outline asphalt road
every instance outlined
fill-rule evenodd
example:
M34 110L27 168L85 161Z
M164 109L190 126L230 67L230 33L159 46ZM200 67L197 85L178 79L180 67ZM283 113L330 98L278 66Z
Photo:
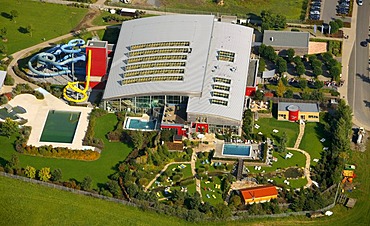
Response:
M348 101L353 110L355 120L354 122L359 126L363 126L370 129L370 82L369 65L368 61L369 57L369 47L364 47L359 44L367 38L368 38L369 28L370 4L370 0L364 0L364 4L358 7L356 30L356 38L349 62L348 95Z

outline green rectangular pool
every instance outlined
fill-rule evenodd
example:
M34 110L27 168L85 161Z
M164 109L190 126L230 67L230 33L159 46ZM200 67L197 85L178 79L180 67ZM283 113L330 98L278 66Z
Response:
M43 130L40 140L40 142L45 142L68 143L72 143L75 133L79 120L80 116L80 112L75 112L61 111L49 110L47 118Z

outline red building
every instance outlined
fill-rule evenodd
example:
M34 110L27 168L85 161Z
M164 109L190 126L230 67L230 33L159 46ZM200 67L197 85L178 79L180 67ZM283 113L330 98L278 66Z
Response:
M87 53L90 49L92 55L91 64L92 64L90 76L90 87L94 89L104 89L104 86L105 76L107 72L108 58L108 42L106 41L93 40L89 40L86 47L86 51Z

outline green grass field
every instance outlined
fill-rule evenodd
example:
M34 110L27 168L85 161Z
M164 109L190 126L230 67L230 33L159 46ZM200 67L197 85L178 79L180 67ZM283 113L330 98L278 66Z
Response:
M307 123L305 126L305 132L299 147L300 149L304 150L309 153L311 157L311 164L314 165L317 163L313 162L312 161L314 159L320 159L321 157L320 153L323 151L323 148L329 146L328 136L329 135L325 133L323 126L324 128L324 125L320 123ZM324 143L319 141L323 138L327 139Z
M261 132L266 136L274 139L275 140L279 140L279 139L282 135L283 132L286 132L287 136L287 147L293 147L295 143L297 137L299 133L299 125L296 123L294 123L286 121L278 121L277 119L273 118L259 118L258 121L253 122L261 127L258 129L253 128L255 133ZM279 130L279 132L277 133L273 133L274 128Z
M116 116L113 114L109 114L97 119L95 133L97 137L102 138L105 144L105 147L101 154L101 157L95 161L83 161L64 159L59 159L38 157L19 154L13 149L13 144L15 137L9 139L3 136L0 136L0 142L2 149L0 152L0 163L10 159L12 154L16 154L19 156L20 164L23 168L29 165L39 169L43 167L49 167L53 170L59 168L62 170L63 180L74 179L78 181L82 181L84 177L89 176L93 179L93 184L96 189L99 184L108 182L108 176L115 172L115 168L119 161L123 161L127 157L131 150L127 145L119 142L115 143L109 143L105 136L108 132L113 130L117 122Z
M224 13L231 14L245 17L247 13L248 14L254 14L259 16L262 10L269 10L275 13L286 15L287 19L299 20L300 15L303 3L303 0L288 1L270 0L250 0L246 1L230 0L225 0L223 6L218 5L212 0L161 0L162 6L162 10L177 12L191 13L200 13L202 10L203 12Z
M87 12L87 9L84 9L55 4L42 3L38 1L26 0L18 1L0 0L1 9L0 24L0 28L7 27L7 42L0 41L2 43L6 46L8 55L20 50L34 45L43 41L44 37L47 40L63 35L69 32L77 25ZM15 18L15 21L11 21L9 18L11 10L16 10L19 16ZM33 28L32 37L30 33L25 33L25 28L30 25ZM0 55L0 59L4 57Z

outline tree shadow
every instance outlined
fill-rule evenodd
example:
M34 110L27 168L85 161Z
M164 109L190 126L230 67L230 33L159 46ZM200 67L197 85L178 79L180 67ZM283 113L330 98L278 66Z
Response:
M11 19L12 18L10 14L5 12L1 12L1 16L7 19Z
M364 82L369 83L370 83L370 78L366 76L363 74L356 73L356 76L361 78Z
M20 33L25 34L29 33L27 29L24 27L19 27L18 30Z
M8 162L9 161L1 157L0 158L0 166L6 167L5 166Z

